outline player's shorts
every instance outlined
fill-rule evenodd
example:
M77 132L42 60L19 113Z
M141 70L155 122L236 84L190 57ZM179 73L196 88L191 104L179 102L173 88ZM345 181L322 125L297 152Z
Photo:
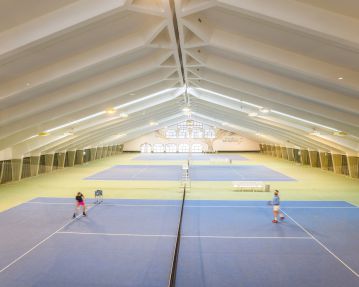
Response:
M279 205L274 205L273 207L273 211L279 211L280 207Z
M81 202L77 202L77 206L84 206L85 205L83 201Z

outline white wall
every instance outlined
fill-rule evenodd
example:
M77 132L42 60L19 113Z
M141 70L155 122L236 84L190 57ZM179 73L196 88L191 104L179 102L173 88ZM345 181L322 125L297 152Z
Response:
M128 142L124 144L124 151L140 151L140 147L143 143L154 144L167 144L171 143L178 145L182 143L190 144L201 143L204 147L204 151L211 151L213 148L213 151L259 151L259 143L253 141L242 136L229 132L223 130L219 130L215 133L217 134L217 138L212 140L210 139L168 139L163 136L163 132L159 131L152 133L146 135L136 139Z

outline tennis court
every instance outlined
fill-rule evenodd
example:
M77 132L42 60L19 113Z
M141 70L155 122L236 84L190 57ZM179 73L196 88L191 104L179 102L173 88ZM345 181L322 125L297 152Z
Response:
M262 165L191 165L189 169L190 177L192 181L234 181L238 180L245 181L294 181L294 179L274 170ZM177 181L181 179L182 173L182 165L118 165L97 173L85 178L87 180L156 180Z
M192 154L186 153L143 153L131 159L134 160L157 161L170 161L187 160L189 159L195 161L207 161L212 159L215 160L224 160L222 161L230 160L243 161L248 160L248 159L242 156L235 154L217 154L195 153L190 153Z
M232 201L186 200L184 206L175 286L324 286L329 287L346 286L350 287L359 285L359 233L359 208L344 201L288 201L281 204L286 216L285 221L278 224L272 224L271 207L264 201ZM0 213L0 226L2 233L0 240L0 285L12 287L33 286L168 286L177 234L182 200L130 200L108 199L99 205L90 205L88 216L70 220L73 210L73 200L64 198L38 198Z

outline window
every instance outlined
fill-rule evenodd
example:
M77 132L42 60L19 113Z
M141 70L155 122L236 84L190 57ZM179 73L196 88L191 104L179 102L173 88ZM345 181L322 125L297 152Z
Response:
M167 130L166 133L166 138L176 138L177 137L176 132L176 130Z
M191 148L191 151L194 152L202 152L203 150L203 148L201 144L193 144Z
M182 122L178 124L178 128L180 129L183 128L187 128L187 123L186 122Z
M174 144L166 144L165 149L166 152L169 153L173 153L177 152L177 146Z
M189 145L187 144L179 144L179 149L178 147L179 152L184 152L182 153L189 152Z
M212 129L205 129L204 132L204 136L205 138L209 138L211 139L215 138L215 131Z
M187 135L189 135L187 130L185 129L180 129L178 133L178 138L186 138L190 137Z
M140 148L141 149L141 153L151 153L152 149L152 146L150 144L144 143L146 144L142 144Z
M201 129L193 129L192 134L192 138L203 138L203 133Z
M202 128L203 127L202 123L198 122L194 122L193 126L196 128Z
M154 144L153 147L153 152L158 153L164 152L165 150L165 148L163 144Z

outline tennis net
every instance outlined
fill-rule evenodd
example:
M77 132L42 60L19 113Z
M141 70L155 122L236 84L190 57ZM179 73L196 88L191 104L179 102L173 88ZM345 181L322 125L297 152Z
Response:
M183 193L181 206L179 219L178 224L177 234L174 252L173 257L168 287L175 287L176 285L176 277L178 260L180 245L181 236L182 222L184 206L184 204L186 197L186 186L184 186L183 189Z

